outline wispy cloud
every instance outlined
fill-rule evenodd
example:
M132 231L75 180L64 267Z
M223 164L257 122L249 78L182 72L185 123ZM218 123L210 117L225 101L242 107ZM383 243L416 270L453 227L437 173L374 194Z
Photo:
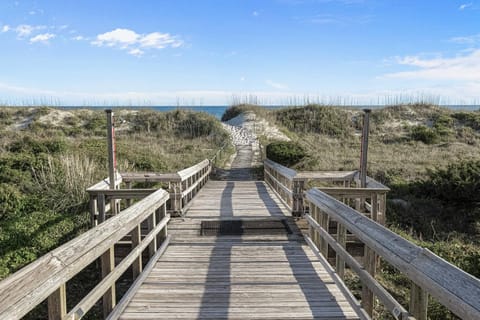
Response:
M462 11L468 8L473 6L473 4L471 1L470 3L466 3L462 4L458 7L458 10Z
M36 10L31 10L27 13L30 15L42 15L44 14L44 10L42 9L34 9Z
M284 84L276 82L270 80L266 80L265 83L269 86L273 88L283 90L288 89L288 86Z
M29 42L32 43L39 43L48 44L50 39L52 39L56 37L56 35L51 33L43 33L45 34L40 34L30 38Z
M87 40L89 39L81 35L78 35L73 37L70 39L77 41L82 41Z
M256 17L260 15L261 14L257 11L253 11L252 14L252 16Z
M471 81L480 81L480 49L476 49L464 54L453 57L446 58L442 57L427 58L423 58L419 56L412 56L400 57L396 59L398 64L415 68L415 70L392 73L387 75L387 77L392 78L417 79L440 80Z
M95 40L90 43L93 45L101 47L103 46L117 48L123 50L128 50L127 53L135 56L139 56L143 55L145 49L161 49L169 47L174 48L178 48L185 43L176 36L173 36L168 33L153 32L146 34L141 34L129 29L117 28L117 29L101 34L97 35Z
M307 23L318 24L330 24L345 25L360 24L364 24L368 23L372 21L373 17L369 15L353 16L340 15L332 14L319 14L314 16L306 18L300 19Z
M144 53L145 52L137 48L135 48L130 50L129 49L128 54L138 57L141 57Z
M35 26L26 24L20 24L22 25L18 25L15 29L11 29L16 32L18 37L20 38L24 38L32 35L32 33L42 30L46 29L47 27L43 25L39 25Z
M480 34L476 34L476 35L465 36L455 37L450 39L451 42L453 42L461 44L473 45L477 43L480 43Z
M3 33L7 32L11 30L11 27L8 25L3 25L1 29L2 34Z

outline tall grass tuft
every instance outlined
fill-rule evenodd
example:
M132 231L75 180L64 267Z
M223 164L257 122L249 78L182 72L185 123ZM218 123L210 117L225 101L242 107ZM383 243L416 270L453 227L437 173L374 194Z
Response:
M42 192L46 205L55 211L77 213L84 210L87 202L87 195L85 190L98 179L100 170L97 164L91 158L77 154L69 154L54 158L49 155L45 164L36 169L32 169L34 178L38 189Z

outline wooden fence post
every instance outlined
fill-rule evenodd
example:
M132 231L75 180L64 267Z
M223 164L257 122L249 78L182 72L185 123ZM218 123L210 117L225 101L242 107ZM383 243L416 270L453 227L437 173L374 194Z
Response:
M412 283L410 294L409 312L414 316L416 320L427 320L428 298L428 293L419 286L414 283Z
M131 245L132 249L133 249L138 246L138 245L141 241L141 224L138 224L131 232ZM136 260L132 263L132 267L133 279L135 280L142 271L142 254L140 254Z
M304 212L303 197L304 188L305 182L302 180L294 180L293 183L293 189L292 187L293 194L292 215L295 216L302 216Z
M148 233L154 229L156 224L156 216L155 212L151 212L153 213L147 218L147 223ZM149 258L149 259L154 256L157 249L157 239L155 236L148 246Z
M367 285L362 285L362 296L361 298L362 306L369 315L372 316L374 308L374 296L373 292L369 289ZM367 246L365 244L364 261L364 267L367 272L374 277L376 272L376 260L377 260L375 252Z
M101 223L105 221L106 219L106 211L105 196L104 194L100 194L97 196L98 214L98 223Z
M116 304L116 293L115 282L108 290L107 290L103 296L103 312L104 318L108 318L107 317L113 309ZM114 247L109 248L101 257L102 279L106 277L115 267Z
M341 247L346 248L346 227L337 221L337 241ZM345 269L345 262L340 256L337 252L336 255L336 271L338 275L342 280L344 279Z
M66 284L64 283L55 291L48 297L48 320L61 320L67 314L66 297Z

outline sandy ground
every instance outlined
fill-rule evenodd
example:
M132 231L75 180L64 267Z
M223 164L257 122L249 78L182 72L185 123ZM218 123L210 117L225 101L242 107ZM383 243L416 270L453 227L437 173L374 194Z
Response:
M236 149L236 153L231 157L230 161L226 164L227 169L254 168L260 166L262 162L260 148L260 144L258 138L259 135L264 135L271 139L289 141L290 139L281 132L275 126L271 125L263 118L259 118L252 112L245 112L226 122L222 123L225 129L230 132L232 141Z

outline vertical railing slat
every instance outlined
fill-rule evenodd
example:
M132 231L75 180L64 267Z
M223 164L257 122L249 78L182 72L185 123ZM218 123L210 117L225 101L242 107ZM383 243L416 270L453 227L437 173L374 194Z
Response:
M48 320L61 320L67 314L66 295L66 284L64 283L55 291L49 296L48 301Z
M106 277L115 268L115 264L114 247L109 248L101 257L101 261L102 279ZM102 300L103 305L103 309L104 319L109 315L116 303L116 289L114 283L105 293Z

